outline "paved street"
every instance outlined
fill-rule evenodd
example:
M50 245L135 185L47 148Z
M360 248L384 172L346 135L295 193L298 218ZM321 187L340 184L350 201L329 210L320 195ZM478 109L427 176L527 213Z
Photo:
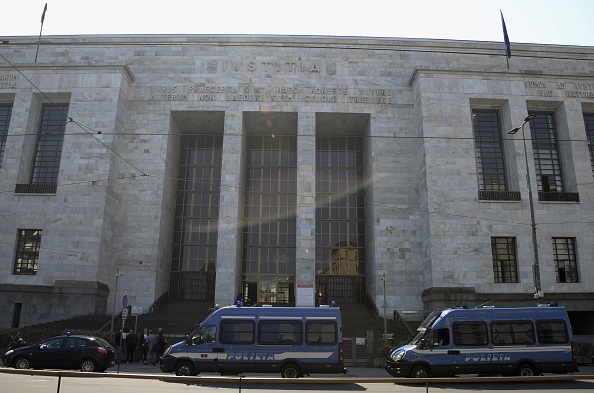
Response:
M391 378L391 376L382 368L347 367L348 372L346 375L340 374L311 374L309 378L387 378ZM162 372L157 365L155 366L138 363L131 364L121 363L118 371L117 365L107 370L106 373L132 373L155 374L160 374L169 375ZM590 365L586 366L580 366L579 374L590 375L594 375L594 365ZM245 377L250 377L261 376L269 378L280 377L278 374L264 374L248 373ZM201 376L209 375L210 376L218 376L218 373L202 373Z

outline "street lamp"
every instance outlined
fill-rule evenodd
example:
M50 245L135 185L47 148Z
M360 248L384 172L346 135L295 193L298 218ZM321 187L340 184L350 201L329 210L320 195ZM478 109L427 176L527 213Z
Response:
M114 293L113 300L113 304L111 320L111 325L110 330L112 334L114 331L115 308L117 293L118 284L118 280L120 275L124 275L119 273L119 268L116 268L115 288Z
M386 293L386 275L384 271L382 279L383 283L383 301L384 321L384 333L383 342L385 345L385 343L387 339L387 314Z
M540 276L538 248L534 208L533 195L531 185L528 161L526 145L526 139L524 133L524 128L525 124L534 119L537 115L528 115L524 120L521 126L512 128L507 134L513 135L517 133L521 128L522 132L522 137L525 157L526 175L529 198L529 203L531 218L532 237L534 253L533 276L535 288L534 298L538 300L538 304L543 295L542 292Z

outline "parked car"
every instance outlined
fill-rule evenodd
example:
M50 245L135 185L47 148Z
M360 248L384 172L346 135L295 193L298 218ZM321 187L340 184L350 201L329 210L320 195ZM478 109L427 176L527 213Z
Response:
M115 364L115 350L108 342L101 338L89 336L67 334L44 340L34 345L17 348L7 351L4 356L7 366L19 369L39 368L62 369L79 369L84 372L102 372Z

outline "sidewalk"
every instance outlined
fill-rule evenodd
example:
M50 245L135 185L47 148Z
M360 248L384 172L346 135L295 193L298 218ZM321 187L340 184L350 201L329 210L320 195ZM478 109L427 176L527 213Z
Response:
M320 377L326 378L331 377L367 378L390 378L390 375L382 368L348 367L347 366L348 374L311 374L309 377L313 378ZM162 371L161 371L158 365L135 363L131 364L121 363L119 369L119 373L161 374L167 375ZM590 375L594 375L594 365L579 366L579 374ZM246 373L247 377L253 376L278 377L280 378L280 374L270 373L266 374L258 373ZM118 364L106 370L107 373L118 373ZM219 373L204 373L199 375L219 376Z

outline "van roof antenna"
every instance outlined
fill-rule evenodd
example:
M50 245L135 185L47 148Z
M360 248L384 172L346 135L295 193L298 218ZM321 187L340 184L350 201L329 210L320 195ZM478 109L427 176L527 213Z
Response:
M493 300L490 300L475 307L476 308L480 308L494 301L495 301L495 299L491 299Z

